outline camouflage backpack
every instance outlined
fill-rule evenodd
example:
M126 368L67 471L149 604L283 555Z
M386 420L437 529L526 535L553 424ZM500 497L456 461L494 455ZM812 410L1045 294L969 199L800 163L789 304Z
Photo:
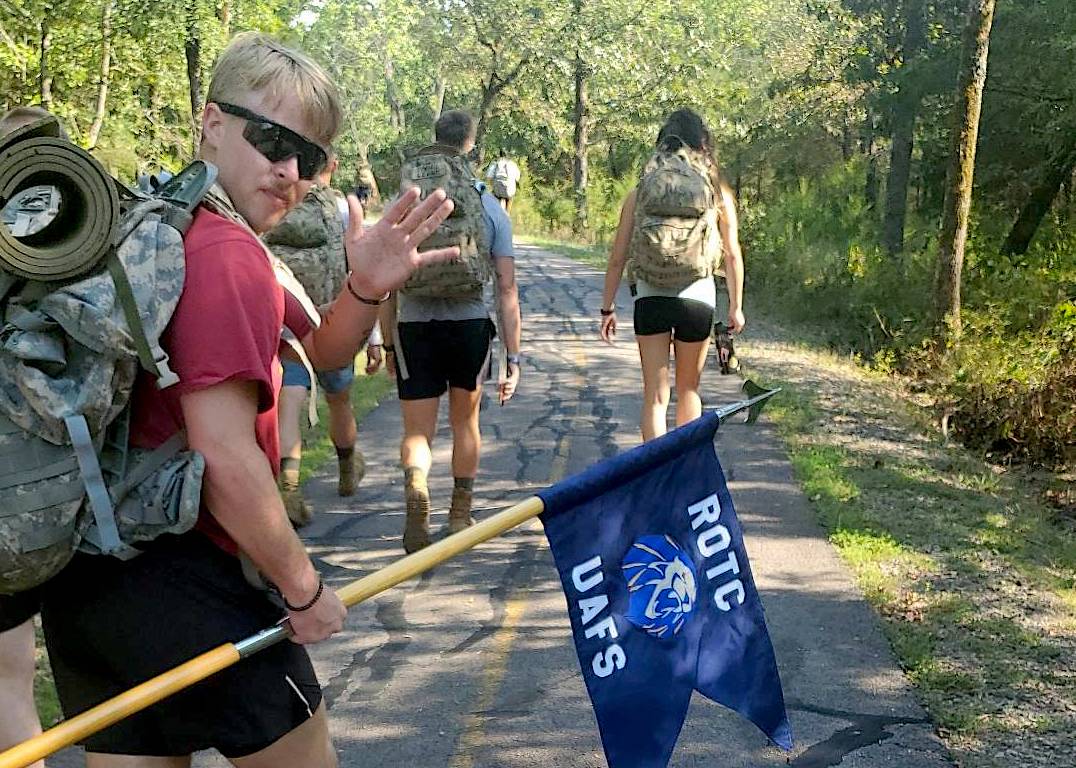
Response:
M633 228L629 248L629 257L635 277L657 287L679 289L715 273L720 256L720 242L716 230L716 193L705 157L701 153L682 147L674 151L659 150L652 156L643 169L637 189Z
M416 271L401 290L412 296L438 298L466 298L481 297L484 284L492 278L493 272L489 238L484 219L480 188L466 159L455 149L441 145L432 145L421 150L404 163L401 173L401 190L418 185L424 197L437 188L443 188L455 205L453 212L423 244L420 251L453 246L460 247L460 259L422 267Z
M18 593L44 582L64 566L77 549L127 558L139 553L133 545L165 533L189 530L197 518L204 461L200 455L185 450L185 436L178 434L154 451L140 451L128 446L129 402L139 365L154 375L162 388L178 381L158 341L179 300L186 271L182 238L191 221L191 212L216 170L198 162L151 197L137 195L113 181L89 154L58 138L20 131L0 143L0 208L29 177L36 162L49 162L50 182L60 188L66 205L82 218L65 220L62 206L56 234L50 224L32 239L13 240L7 231L0 232L0 594ZM104 228L102 257L60 280L45 280L19 255L47 256L46 250L98 227L101 221L115 222Z
M336 192L328 187L319 185L311 188L304 200L263 238L274 254L284 262L302 285L315 305L321 306L331 303L343 287L347 269L344 245L344 225L337 204Z

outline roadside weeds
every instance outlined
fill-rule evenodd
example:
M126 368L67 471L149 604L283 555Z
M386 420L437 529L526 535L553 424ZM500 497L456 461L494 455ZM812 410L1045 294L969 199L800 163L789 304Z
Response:
M899 384L806 345L788 344L788 332L754 321L750 333L737 344L741 360L760 384L785 388L766 413L779 427L799 479L829 537L881 619L885 633L937 729L962 767L1059 766L1072 759L1072 733L1076 731L1076 523L1040 500L1042 491L1028 475L991 466L959 446L947 445L899 389Z

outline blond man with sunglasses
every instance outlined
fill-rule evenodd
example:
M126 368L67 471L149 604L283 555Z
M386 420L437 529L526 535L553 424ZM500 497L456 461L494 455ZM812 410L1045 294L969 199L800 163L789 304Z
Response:
M336 764L319 685L303 645L322 640L341 630L346 609L319 575L288 520L274 478L280 464L276 409L281 376L277 353L282 325L294 334L317 369L337 368L352 359L374 325L382 298L405 281L417 266L456 255L451 248L419 255L415 248L452 210L441 192L416 205L417 194L406 195L363 235L361 207L350 198L351 223L346 239L349 279L318 325L303 311L302 302L282 288L257 234L272 228L303 197L324 164L342 118L337 93L324 71L307 57L253 32L237 37L219 58L204 110L200 156L220 169L214 204L199 209L184 242L187 267L183 295L162 341L182 382L160 392L147 379L136 386L131 431L133 443L152 448L181 427L206 461L203 507L195 531L153 541L140 556L128 562L80 554L47 588L41 612L64 712L69 716L211 647L247 636L282 619L290 622L294 642L279 644L86 740L88 768L181 768L195 750L214 748L240 768L330 768ZM277 591L259 590L245 579L241 552Z

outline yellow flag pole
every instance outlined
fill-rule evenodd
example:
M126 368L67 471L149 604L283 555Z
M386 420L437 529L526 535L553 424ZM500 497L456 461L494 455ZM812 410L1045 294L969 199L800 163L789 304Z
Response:
M24 768L176 693L263 649L286 639L289 631L286 625L277 625L239 642L221 645L88 710L0 754L0 768ZM472 526L346 585L337 592L344 605L350 608L457 555L505 532L542 513L544 506L540 498L533 496Z
M262 631L237 643L224 644L90 709L0 754L0 768L23 768L81 740L239 661L287 638L290 630L284 623ZM347 608L358 604L542 513L545 507L540 497L532 496L493 516L344 586L336 593ZM756 419L763 403L780 390L765 390L750 382L745 382L744 389L750 398L716 409L720 423L735 413L749 410L749 423Z

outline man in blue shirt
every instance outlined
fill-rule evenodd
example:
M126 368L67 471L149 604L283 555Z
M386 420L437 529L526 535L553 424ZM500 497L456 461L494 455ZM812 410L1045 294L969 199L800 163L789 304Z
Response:
M479 413L482 382L489 377L491 341L494 335L493 309L499 319L499 331L506 354L497 391L502 405L514 395L519 381L521 324L510 219L495 198L477 180L472 180L481 193L482 215L495 275L494 292L467 298L443 298L409 294L405 286L386 303L380 323L389 339L384 348L389 372L396 375L404 426L400 454L405 476L406 522L403 541L405 550L412 553L430 543L428 518L431 506L427 478L432 462L431 446L436 430L440 397L447 392L453 440L452 469L454 488L449 512L448 533L454 533L472 524L471 507L481 448ZM476 124L468 112L455 110L444 113L435 126L436 144L462 156L474 148Z

